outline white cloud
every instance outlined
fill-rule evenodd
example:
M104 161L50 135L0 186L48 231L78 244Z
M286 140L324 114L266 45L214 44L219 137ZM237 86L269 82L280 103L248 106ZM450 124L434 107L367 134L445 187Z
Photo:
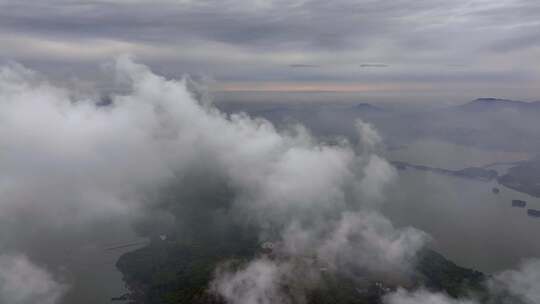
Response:
M152 208L145 194L171 181L178 182L193 175L222 179L234 192L232 212L238 221L254 223L263 230L261 237L267 233L265 226L279 235L297 222L312 235L310 242L317 244L314 250L325 263L361 263L365 265L385 265L385 269L401 268L423 243L423 234L415 230L397 230L381 215L357 211L367 206L368 201L378 199L383 189L394 177L389 164L366 149L359 155L350 144L329 145L320 143L300 126L279 133L268 121L251 118L243 114L226 115L209 105L199 103L186 88L185 81L168 80L152 73L147 67L135 63L123 56L113 65L115 79L128 89L127 93L112 97L112 106L97 106L92 98L83 98L68 89L57 87L44 80L38 75L19 66L5 67L0 70L0 144L2 156L0 160L0 209L0 229L17 233L3 233L0 243L33 257L38 256L37 252L30 252L32 240L43 239L54 235L59 238L84 231L106 219L134 217L142 207ZM378 135L371 127L360 129L365 146L372 147L378 140ZM261 275L271 275L273 270L255 265ZM261 288L268 288L267 281L261 278ZM346 213L352 208L359 213ZM367 259L377 259L372 263Z
M438 293L434 293L424 290L420 290L412 292L409 292L403 289L396 290L397 291L387 295L384 299L384 304L477 304L474 300L460 299L455 299L448 296L444 294Z
M232 273L229 269L218 269L217 274L217 279L212 282L211 289L215 292L220 294L228 303L243 304L259 304L290 303L290 300L283 294L284 278L291 269L285 266L277 264L265 259L260 259L249 264L244 268Z
M514 270L508 270L496 275L493 281L492 288L495 292L499 292L502 290L506 290L511 294L519 297L527 304L540 303L540 292L539 288L540 284L540 260L536 259L531 259L522 263L518 269Z
M50 304L57 304L67 289L65 285L56 281L47 271L33 264L24 256L20 256L0 255L0 302L8 304L33 304L37 303Z
M540 299L540 294L537 287L540 286L540 262L537 258L523 262L518 269L507 270L495 275L487 282L487 289L488 303L512 304L517 303L530 304L539 303ZM443 293L429 291L422 289L412 291L408 291L404 289L398 289L397 291L387 294L384 298L384 304L478 304L486 302L471 297L458 299L450 297Z

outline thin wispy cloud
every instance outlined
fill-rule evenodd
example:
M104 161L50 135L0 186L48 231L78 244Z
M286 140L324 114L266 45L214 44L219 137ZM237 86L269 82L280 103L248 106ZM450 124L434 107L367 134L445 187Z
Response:
M366 64L361 64L360 67L367 68L383 68L388 67L390 66L386 64L370 63L364 63Z
M320 67L320 65L310 64L293 64L289 65L289 67L294 68L315 68Z

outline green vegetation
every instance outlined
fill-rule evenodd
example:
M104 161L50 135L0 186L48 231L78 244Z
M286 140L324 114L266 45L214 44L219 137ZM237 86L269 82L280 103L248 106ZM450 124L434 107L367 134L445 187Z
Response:
M205 292L216 266L227 259L239 258L243 259L254 255L256 242L251 238L237 238L236 241L224 242L217 239L212 242L216 246L206 246L196 243L187 244L183 243L157 240L153 241L151 245L136 251L125 254L119 259L117 266L124 275L125 280L138 302L150 304L155 303L165 304L172 303L193 303L197 300L205 297Z
M207 293L208 284L211 280L214 269L218 264L227 260L234 259L241 263L254 256L257 250L255 239L250 238L239 239L225 244L218 242L215 247L193 244L189 245L176 242L155 241L149 246L122 256L117 265L124 274L134 296L134 303L145 303L149 304L160 303L219 303L219 299L213 297ZM483 284L486 278L482 273L455 265L439 254L430 250L424 250L419 256L414 282L407 287L412 288L422 286L434 291L443 291L453 297L465 297L473 294L479 297L485 296L486 292ZM323 284L308 294L308 303L317 304L355 303L360 304L379 303L384 292L396 288L397 284L376 280L357 280L347 277L322 273Z
M451 296L457 298L468 296L472 294L481 295L485 295L487 291L484 284L486 277L483 273L473 270L461 267L443 257L443 256L431 250L425 250L419 254L417 266L417 271L419 275L419 284L436 291L444 291Z
M165 226L154 222L141 224L141 230L152 239L147 247L125 254L119 259L117 266L122 273L131 293L132 303L157 304L173 304L193 303L204 304L223 303L220 299L208 293L208 286L218 265L232 260L239 266L255 257L261 252L257 228L237 225L226 213L229 207L230 193L226 186L215 183L206 191L183 191L176 189L162 192L163 208L172 212L175 218L175 222ZM387 277L374 277L366 273L356 274L331 274L327 272L321 272L322 282L316 289L299 286L283 286L287 292L298 288L309 291L306 296L308 304L373 304L380 303L382 295L401 286L410 289L422 286L435 291L443 291L454 297L463 297L473 294L486 294L483 284L485 277L482 273L458 266L433 251L427 249L419 254L414 274L410 280L406 280ZM188 197L185 193L202 193L206 196ZM190 204L174 204L180 200ZM160 234L165 234L167 238L162 238ZM205 203L210 201L214 204Z

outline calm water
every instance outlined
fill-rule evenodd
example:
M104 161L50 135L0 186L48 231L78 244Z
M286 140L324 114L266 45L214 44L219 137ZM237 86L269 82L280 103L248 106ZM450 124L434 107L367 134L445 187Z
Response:
M111 303L110 298L120 296L126 292L121 273L116 269L115 264L120 256L124 253L141 247L142 245L119 248L113 248L117 246L135 243L144 243L145 239L138 238L127 224L115 223L111 225L108 233L97 232L94 238L88 239L88 243L82 244L66 253L64 260L65 276L68 280L70 287L67 295L62 302L66 304L90 304Z
M521 152L497 151L493 151L467 146L458 145L438 140L421 140L412 143L404 148L388 151L386 157L392 160L397 160L409 162L414 164L451 169L462 169L466 167L477 166L483 166L498 162L512 162L526 160L532 157L529 153Z
M531 208L540 209L540 199L507 188L494 182L485 182L408 169L400 172L398 181L393 185L388 193L388 203L383 206L383 212L398 225L410 225L426 231L432 236L434 247L459 264L488 272L493 272L515 266L524 258L540 257L540 244L537 240L537 233L540 229L540 219L527 216L526 209ZM513 199L527 200L527 208L517 208L510 206ZM431 161L431 165L441 165L425 156L424 163ZM459 164L459 158L455 157L454 168L463 168ZM486 158L491 161L495 157L485 150ZM493 186L501 189L499 194L492 193ZM414 149L410 149L410 154L414 155ZM476 148L473 153L478 157ZM467 157L465 152L461 157ZM499 161L509 161L500 158ZM496 169L506 169L502 166Z

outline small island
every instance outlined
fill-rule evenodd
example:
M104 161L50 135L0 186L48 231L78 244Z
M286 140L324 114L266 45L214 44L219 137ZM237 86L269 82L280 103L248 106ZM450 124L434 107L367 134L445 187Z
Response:
M526 207L527 203L526 201L520 200L512 200L512 206L515 207L523 208Z
M457 170L453 170L428 166L412 164L406 162L400 161L391 161L390 163L398 170L406 170L409 168L416 170L423 171L462 178L473 179L484 181L491 181L498 178L498 174L495 170L478 167L468 167L463 169ZM498 193L499 189L494 187L493 193Z
M528 215L532 217L540 217L540 210L530 209L528 209L527 212Z
M524 161L509 169L507 173L497 178L498 183L508 188L536 197L540 197L540 159L538 158L528 161Z

